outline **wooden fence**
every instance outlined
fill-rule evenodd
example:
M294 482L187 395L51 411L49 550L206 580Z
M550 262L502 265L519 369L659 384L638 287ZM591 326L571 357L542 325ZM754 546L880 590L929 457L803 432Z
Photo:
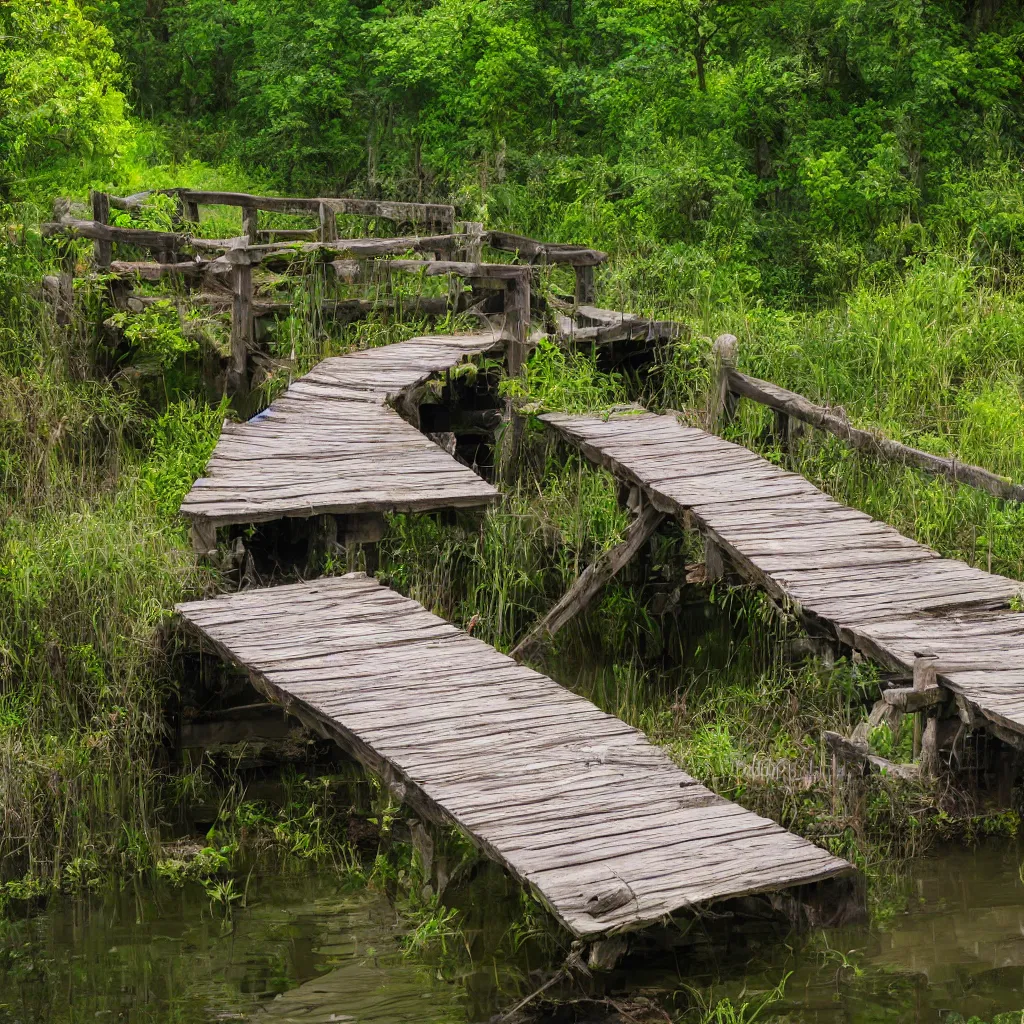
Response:
M186 286L193 302L231 311L231 354L226 378L230 392L243 395L248 390L249 360L255 345L257 319L287 315L292 303L266 300L256 294L252 270L258 267L273 271L300 265L301 273L320 272L347 283L376 280L396 272L460 278L471 284L471 306L482 312L503 314L503 331L507 335L510 372L518 372L527 352L531 303L531 284L538 267L563 264L575 271L575 303L581 306L595 301L595 269L608 255L584 246L545 243L511 233L486 230L480 222L456 221L453 206L339 198L265 197L239 193L171 189L160 192L176 200L171 231L110 225L111 210L140 213L153 191L120 198L100 191L91 193L91 220L76 215L73 205L60 199L55 205L53 221L43 226L43 233L63 244L60 276L45 281L62 315L67 316L74 300L75 253L67 241L78 237L93 240L93 271L111 281L111 298L115 307L141 309L163 297L132 294L132 283L178 280ZM242 235L209 240L195 234L201 206L225 206L241 208ZM339 238L338 215L355 216L401 228L426 231L383 237ZM322 313L351 321L387 304L390 300L343 299L323 303ZM315 217L316 227L279 229L260 225L260 212ZM407 311L417 314L442 315L452 308L448 298L420 298ZM150 259L115 259L115 246L148 252ZM512 255L513 262L484 262L484 249Z

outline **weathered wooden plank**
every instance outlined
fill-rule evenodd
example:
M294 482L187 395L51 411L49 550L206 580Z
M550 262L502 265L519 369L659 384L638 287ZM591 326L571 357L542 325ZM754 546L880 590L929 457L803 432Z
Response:
M458 826L487 854L506 866L575 934L588 939L644 926L698 903L811 882L847 872L850 866L773 823L717 796L681 771L640 733L562 687L430 614L420 605L358 575L244 593L177 606L178 620L226 659L244 666L263 693L331 736L427 818Z
M682 426L672 416L616 415L609 417L550 415L541 417L593 461L643 489L655 507L700 528L746 578L765 587L775 597L819 624L827 623L841 640L894 668L911 670L918 653L928 648L938 654L939 683L959 693L986 719L1024 735L1024 617L1006 606L1024 590L1024 584L948 559L854 510L847 509L800 478L741 447L695 428ZM723 342L711 418L720 421L730 415L730 343ZM896 693L887 698L911 710L934 702L938 697Z
M224 205L248 207L268 212L319 216L321 207L325 206L337 213L378 218L409 223L451 228L454 223L454 207L443 204L424 204L356 199L341 197L322 197L316 198L259 196L242 193L181 189L179 193L184 202L199 205Z
M486 231L483 236L484 244L496 250L517 253L520 257L533 261L564 264L575 266L594 266L607 260L608 254L604 252L577 245L554 243L543 243L527 237L500 231Z
M214 525L263 522L277 518L476 507L497 499L497 490L406 422L386 404L468 356L502 347L495 334L470 335L437 335L324 360L261 414L244 424L227 425L201 479L197 480L182 504L183 515ZM239 327L233 368L244 381L244 316L233 320ZM234 266L234 274L251 273L249 266Z

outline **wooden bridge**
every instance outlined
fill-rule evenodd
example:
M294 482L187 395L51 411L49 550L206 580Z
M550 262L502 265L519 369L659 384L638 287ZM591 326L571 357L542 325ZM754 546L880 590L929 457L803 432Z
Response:
M956 694L961 718L1019 745L1024 733L1024 616L1010 608L1024 591L1023 583L944 558L886 525L825 495L802 476L783 470L747 449L699 429L681 425L676 416L626 412L605 417L549 414L541 418L594 462L639 491L654 513L643 522L648 537L665 514L701 531L710 543L710 561L722 557L747 580L758 584L809 624L892 669L916 673L917 688L896 688L883 695L887 702L908 712L936 706L948 690Z
M776 824L719 797L679 769L640 733L544 676L523 666L362 574L240 593L177 606L179 620L225 659L248 671L255 686L387 781L394 794L428 820L457 827L525 884L573 934L588 939L643 927L708 901L811 883L851 871L851 866Z
M571 932L587 941L643 927L707 902L813 883L852 871L850 865L772 822L717 796L678 768L637 730L364 576L351 575L244 592L178 606L178 622L221 656L246 670L255 686L384 779L396 796L429 820L458 827L533 892ZM455 220L453 207L330 198L269 197L175 189L177 212L169 232L109 224L111 208L134 215L147 197L93 194L91 221L62 203L44 233L58 241L62 272L44 282L60 316L71 316L78 261L73 239L92 239L95 279L116 308L139 311L162 299L152 286L172 285L176 301L231 310L231 345L215 380L247 411L254 354L260 355L256 319L291 313L294 304L277 296L277 270L319 275L326 295L319 308L347 320L381 307L381 298L345 297L345 289L402 273L458 278L457 286L416 303L417 315L470 312L488 326L475 334L431 336L324 360L247 423L226 424L209 464L182 504L198 554L216 549L218 527L316 516L358 544L367 536L356 521L390 512L486 506L498 498L498 490L419 431L423 385L469 357L501 352L511 375L519 374L530 347L531 306L542 310L563 345L620 346L644 358L655 343L684 328L596 307L593 272L607 254L582 246L545 243ZM240 207L242 235L224 240L198 237L199 207L206 204ZM339 238L339 215L381 220L414 232L387 238ZM575 276L574 298L530 294L542 264L566 266ZM313 217L311 227L260 225L260 213Z
M205 552L216 546L216 527L290 517L337 516L484 506L497 499L497 490L402 418L388 403L398 404L433 375L452 368L467 357L503 348L503 341L495 331L470 335L434 335L327 359L290 386L283 396L247 423L227 423L202 477L196 481L182 504L182 513L191 521L196 551Z

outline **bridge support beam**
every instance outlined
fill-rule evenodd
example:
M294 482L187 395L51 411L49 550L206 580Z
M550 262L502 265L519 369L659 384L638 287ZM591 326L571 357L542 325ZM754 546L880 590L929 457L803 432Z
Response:
M548 613L510 653L513 658L521 661L546 640L552 637L569 621L585 610L609 580L631 561L653 535L667 516L648 504L630 526L623 541L600 556L585 569L570 588Z

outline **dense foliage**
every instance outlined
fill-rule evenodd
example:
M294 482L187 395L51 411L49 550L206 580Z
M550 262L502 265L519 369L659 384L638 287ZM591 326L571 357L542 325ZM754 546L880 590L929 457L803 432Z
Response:
M125 118L125 102L121 91L121 64L108 31L87 17L75 0L13 0L0 6L0 191L20 195L30 191L34 179L41 177L51 180L55 171L67 172L67 165L96 162L114 156L127 139L129 125Z
M348 0L266 3L261 0L100 0L96 16L110 27L127 64L138 109L169 124L187 124L191 142L209 156L234 155L295 190L336 189L410 197L453 195L501 209L510 204L520 227L578 234L582 219L600 244L669 245L680 259L728 265L742 291L802 298L836 293L865 271L888 276L953 234L986 257L1017 256L1023 204L1016 161L1022 140L1024 14L1016 0L495 0L390 0L380 5Z

